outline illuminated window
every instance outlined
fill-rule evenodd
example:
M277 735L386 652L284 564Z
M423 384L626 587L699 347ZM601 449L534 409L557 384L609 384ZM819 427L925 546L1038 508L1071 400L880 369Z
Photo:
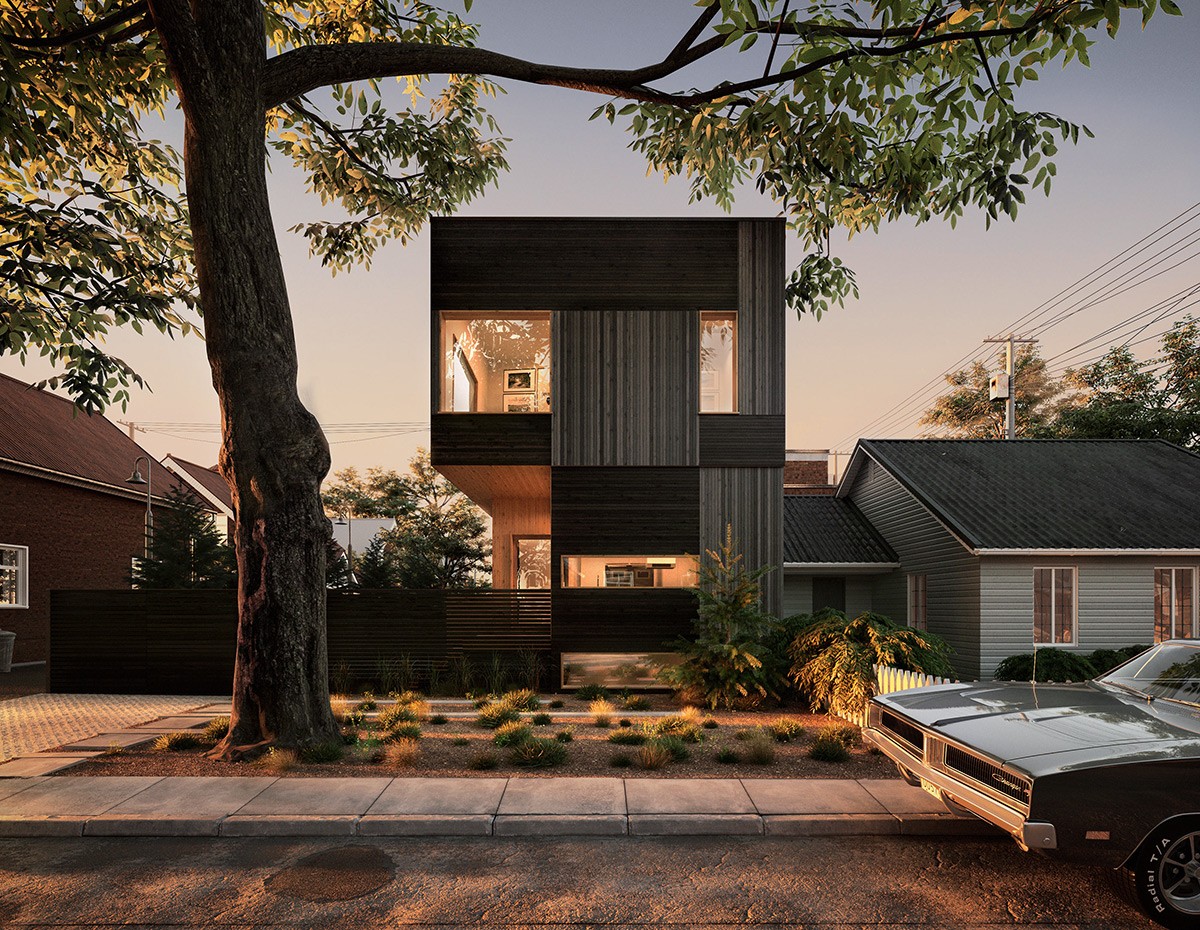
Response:
M920 630L927 630L927 576L923 574L908 574L908 618L907 625L912 628Z
M517 588L522 589L544 589L551 587L550 578L551 557L550 538L545 536L523 537L514 537L514 548L516 555L516 570Z
M697 560L691 556L590 556L565 556L562 560L562 586L569 588L684 588L695 586L697 577Z
M700 412L726 413L737 412L737 333L736 314L706 312L701 314L700 365Z
M0 608L28 608L28 547L0 543Z
M443 412L550 412L551 363L550 315L546 313L504 314L447 313L441 315L440 332L442 384L439 409Z
M1071 644L1075 641L1076 597L1074 568L1036 568L1034 572L1034 644L1048 643Z
M1155 570L1155 642L1177 638L1193 638L1196 634L1196 598L1195 594L1196 574L1194 568L1167 568Z

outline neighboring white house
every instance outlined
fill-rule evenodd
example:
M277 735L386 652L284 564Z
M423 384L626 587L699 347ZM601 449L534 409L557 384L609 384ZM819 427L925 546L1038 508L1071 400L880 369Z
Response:
M811 605L818 578L843 577L847 612L868 609L941 635L955 648L954 665L962 678L988 677L1004 657L1048 645L1082 652L1200 635L1197 619L1197 585L1200 574L1200 456L1165 442L1128 440L861 440L832 501L818 504L819 498L789 498L785 503L785 539L808 535L807 562L828 564L785 564L785 600L794 612L804 608L806 577ZM885 543L885 552L860 535L865 522ZM868 564L836 566L833 562L851 559ZM837 593L826 581L822 601ZM896 558L893 567L883 564L889 552Z

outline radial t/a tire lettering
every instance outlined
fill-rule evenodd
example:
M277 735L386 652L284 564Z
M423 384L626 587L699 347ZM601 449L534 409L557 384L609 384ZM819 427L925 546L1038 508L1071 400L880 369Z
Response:
M1116 886L1122 896L1156 922L1173 930L1200 930L1200 820L1190 819L1169 821L1154 829L1139 849L1116 875Z

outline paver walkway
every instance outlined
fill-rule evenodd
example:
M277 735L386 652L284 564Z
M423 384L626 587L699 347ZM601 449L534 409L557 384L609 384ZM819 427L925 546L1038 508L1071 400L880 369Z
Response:
M65 694L38 694L0 702L0 762L20 756L32 754L97 734L119 730L153 719L180 713L191 708L221 700L217 697Z
M0 836L299 836L746 835L999 834L995 829L977 819L955 817L936 799L895 779L667 779L600 777L353 778L203 777L100 777L0 779Z

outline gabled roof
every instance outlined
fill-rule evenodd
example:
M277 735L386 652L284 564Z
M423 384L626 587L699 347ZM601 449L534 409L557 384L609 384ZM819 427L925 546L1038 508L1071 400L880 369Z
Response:
M127 484L138 456L152 457L113 423L100 414L89 415L77 409L72 402L44 390L34 388L10 376L0 374L0 467L87 486L103 492L144 499L146 487ZM170 486L178 486L178 480L154 460L152 496L161 498Z
M860 440L837 495L844 499L866 460L875 460L969 548L982 554L1012 551L1112 552L1126 550L1200 552L1200 457L1170 443L1150 440Z
M896 554L854 505L848 500L827 496L784 496L784 565L895 565L898 561Z
M179 475L185 481L195 486L195 490L205 492L200 496L209 496L232 514L233 508L232 496L228 484L215 467L207 467L183 459L171 452L164 460L165 466Z

